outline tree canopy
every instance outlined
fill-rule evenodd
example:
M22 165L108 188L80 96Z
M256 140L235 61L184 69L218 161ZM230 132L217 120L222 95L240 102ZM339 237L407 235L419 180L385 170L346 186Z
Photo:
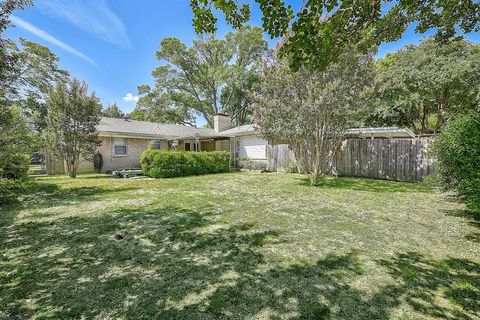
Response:
M194 124L196 116L200 115L204 117L209 125L213 126L213 117L215 113L222 112L231 114L235 120L241 122L245 120L250 103L249 92L257 76L256 69L261 56L267 51L267 45L260 28L246 26L234 33L228 33L224 39L218 39L213 35L204 35L193 41L193 45L189 47L176 38L166 38L161 41L161 47L156 54L158 59L167 62L154 70L152 74L155 80L155 88L148 85L140 85L138 91L141 96L132 115L133 118L154 121L187 124Z
M324 70L330 63L337 61L341 54L353 50L365 53L384 42L390 42L399 39L408 27L414 24L416 33L424 33L431 30L435 31L437 40L444 42L461 34L480 30L480 4L475 0L434 0L422 1L400 0L396 1L388 0L312 0L304 1L300 10L295 13L291 6L286 4L284 0L256 0L262 13L263 29L272 37L284 37L286 41L280 51L290 58L290 65L297 70L302 65L307 65ZM250 6L244 3L240 4L237 0L189 0L194 14L193 24L197 33L215 32L218 19L215 15L216 12L223 12L226 22L237 28L250 19Z
M15 62L1 72L2 80L0 83L0 90L12 98L23 98L27 96L32 96L36 98L45 98L49 91L56 81L68 79L68 72L58 67L59 58L45 46L20 38L19 41L20 46L10 40L5 41L5 54L8 60Z
M112 104L107 105L106 107L102 109L101 115L105 117L116 118L123 118L125 115L121 110L115 102L112 106Z
M7 28L10 24L10 16L14 10L17 10L25 8L27 6L31 5L33 1L31 0L2 0L0 3L0 35L3 35L3 33Z
M440 131L448 121L463 113L478 107L480 100L480 64L480 45L463 40L452 41L443 45L429 38L417 45L409 45L397 52L388 54L377 62L374 99L374 107L370 120L370 125L392 125L409 127L420 133L435 133Z

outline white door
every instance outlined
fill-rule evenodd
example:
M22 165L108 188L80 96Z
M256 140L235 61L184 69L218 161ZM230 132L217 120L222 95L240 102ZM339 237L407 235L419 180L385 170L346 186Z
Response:
M266 146L268 143L267 141L256 137L257 136L241 136L239 139L239 158L258 159L266 159Z

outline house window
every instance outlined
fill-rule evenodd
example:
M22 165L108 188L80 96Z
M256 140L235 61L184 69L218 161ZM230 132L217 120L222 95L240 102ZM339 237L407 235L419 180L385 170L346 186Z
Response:
M123 156L127 155L127 142L126 138L114 138L113 141L113 152L114 156Z
M161 148L161 141L159 140L153 140L152 145L152 149L156 149L160 150Z

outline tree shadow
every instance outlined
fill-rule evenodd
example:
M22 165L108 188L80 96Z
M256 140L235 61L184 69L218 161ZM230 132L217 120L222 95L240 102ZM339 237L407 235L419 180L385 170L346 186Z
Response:
M480 228L480 212L466 209L462 209L464 210L451 210L447 211L447 214L451 216L457 217L461 217L467 219L472 224L470 225L476 226Z
M92 175L91 173L87 174L79 174L77 178L78 179L94 180L105 179L114 179L114 177L110 174L101 173Z
M327 176L325 177L321 177L319 185L314 187L321 188L343 189L348 190L357 190L373 192L430 192L430 188L424 184L418 183L398 182L396 181L380 180L364 178L336 177ZM311 186L308 178L299 178L300 181L300 185L312 187Z
M480 212L467 209L462 209L464 210L447 210L447 215L464 218L468 221L468 224L479 229L480 229ZM480 243L480 232L472 232L465 235L465 239L473 242ZM458 199L454 198L453 197L452 201L458 201Z
M379 284L378 290L373 293L353 283L364 274L364 268L358 252L326 255L315 263L303 262L285 265L280 261L272 261L265 253L284 241L278 231L258 229L254 224L225 225L219 222L220 213L208 207L191 210L179 207L132 208L128 207L101 214L57 218L54 223L43 221L12 224L4 227L0 259L0 299L3 305L0 317L25 318L146 318L187 319L247 318L354 319L388 319L397 306L407 304L421 315L471 319L478 316L479 265L467 260L449 259L442 261L429 260L417 253L400 254L388 259L378 261L378 268L384 268L395 281L391 285ZM446 305L436 299L439 294L449 301Z
M447 319L475 319L480 317L480 265L469 260L452 258L439 261L431 260L416 252L410 252L402 254L398 254L390 260L382 260L378 263L386 268L391 276L403 283L397 290L399 296L403 299L415 310L424 315ZM446 304L444 300L449 301L451 305Z
M25 192L21 197L21 204L25 207L33 207L39 209L41 208L52 207L62 204L76 203L89 202L101 199L108 195L121 192L137 190L141 187L127 186L118 187L113 189L108 187L93 187L89 186L77 187L62 188L57 184L51 183L39 182L28 184Z

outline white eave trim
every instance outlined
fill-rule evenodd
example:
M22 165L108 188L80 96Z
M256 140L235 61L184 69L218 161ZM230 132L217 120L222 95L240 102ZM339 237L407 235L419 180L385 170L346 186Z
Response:
M152 140L157 140L155 139L162 140L167 140L171 138L171 136L150 135L141 134L127 133L113 132L103 131L99 131L98 136L101 137L108 137L129 138L143 139Z

